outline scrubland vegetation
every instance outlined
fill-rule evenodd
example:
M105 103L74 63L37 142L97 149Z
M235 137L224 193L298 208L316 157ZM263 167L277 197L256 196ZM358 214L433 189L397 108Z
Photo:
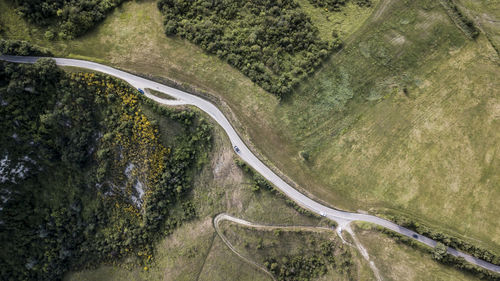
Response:
M153 254L153 243L160 237L170 232L182 222L196 215L191 203L183 198L192 186L191 173L203 163L211 144L210 126L193 112L151 107L163 117L180 124L181 129L172 146L166 147L160 142L157 122L147 118L139 106L144 103L135 90L116 80L105 76L88 73L67 74L57 68L51 59L43 59L32 65L23 65L1 62L0 105L2 171L1 190L2 195L0 237L3 250L0 256L0 275L8 280L59 280L66 271L132 256L138 264L149 265ZM180 211L173 214L172 210L178 204Z
M439 242L434 249L414 240L384 228L365 223L357 223L354 227L356 235L365 246L385 279L390 280L399 280L403 275L408 280L500 280L500 274L495 273L471 264L461 258L457 258L447 253L445 245Z
M370 273L364 271L364 260L359 260L359 256L352 254L353 249L341 242L333 231L314 231L282 229L256 229L231 223L223 222L222 227L224 234L234 247L245 256L265 267L279 280L315 280L319 278L326 280L359 280L364 278L373 279Z
M346 3L351 2L348 0L309 0L309 2L315 6L325 8L328 10L335 11L341 11L342 9L346 4ZM352 2L360 6L371 6L372 2L371 0L352 0Z
M281 60L290 62L274 73L264 61L255 60L251 45L243 57L250 65L234 66L258 83L256 84L225 63L228 57L209 50L207 38L195 38L202 23L189 18L181 36L194 44L173 36L166 37L158 31L163 29L163 18L152 1L126 3L89 34L76 40L51 41L43 35L51 28L32 29L32 25L24 23L5 2L0 3L0 25L3 37L33 40L44 46L49 46L56 55L96 60L145 74L169 77L181 83L190 84L219 97L230 106L239 123L235 123L241 131L268 160L315 197L340 208L368 211L379 214L403 214L443 235L449 242L463 241L468 249L489 249L492 256L499 255L498 197L498 138L498 57L481 33L472 42L461 24L438 1L382 1L368 23L359 30L343 34L346 37L356 31L343 51L322 61L315 71L280 101L260 88L265 80L259 70L261 65L274 80L300 61L288 58ZM333 30L343 33L344 22L363 22L369 12L350 15L310 7L309 1L297 1L299 8L311 17L311 24L321 29L317 36L323 41L334 40ZM227 193L218 189L202 198L220 210L226 210L214 201L219 199L235 209ZM256 216L271 216L250 199L241 204ZM494 9L479 1L456 1L477 8L481 15ZM200 9L193 12L203 14L203 19L212 22L213 12ZM266 192L250 192L252 200L268 198ZM407 270L393 271L388 267L387 272L393 272L399 281ZM458 4L461 15L468 18L467 10ZM485 28L486 36L495 30L493 24ZM252 179L248 191L259 182ZM188 11L174 16L187 16ZM207 42L206 49L199 42ZM216 55L207 56L207 51ZM176 11L163 12L167 15Z
M39 1L23 0L15 0L14 2L17 6L17 13L30 22L40 26L50 26L48 30L44 33L45 38L49 40L53 40L57 38L66 39L74 38L83 34L105 18L106 14L126 0L98 0L94 1L88 0L61 0L55 1L43 0Z

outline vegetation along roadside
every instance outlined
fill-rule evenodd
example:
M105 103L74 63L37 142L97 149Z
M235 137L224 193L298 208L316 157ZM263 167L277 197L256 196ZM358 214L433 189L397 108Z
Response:
M33 65L23 65L1 62L0 105L0 121L5 129L0 137L1 144L2 174L0 191L3 199L0 214L0 239L4 248L0 256L0 276L9 276L10 280L28 279L33 280L60 279L66 271L95 265L104 262L114 262L124 257L133 257L132 263L147 265L152 261L155 241L195 215L195 211L186 196L192 185L192 173L200 168L211 146L211 127L193 111L150 107L159 114L177 124L177 130L167 144L160 138L157 122L146 117L141 108L146 102L141 99L136 90L115 79L92 73L68 73L61 71L51 59L42 59Z

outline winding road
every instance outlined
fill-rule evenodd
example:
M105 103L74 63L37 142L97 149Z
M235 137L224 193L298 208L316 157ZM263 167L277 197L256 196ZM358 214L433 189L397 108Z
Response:
M313 212L324 216L338 223L338 233L347 228L352 221L360 221L372 223L386 228L408 237L414 239L431 247L435 246L437 242L429 238L387 220L371 215L341 211L323 205L313 200L295 189L283 180L254 155L241 139L226 117L215 105L200 97L188 93L114 68L97 63L81 60L61 58L53 58L58 66L69 66L83 68L104 73L115 77L125 81L135 88L152 89L166 94L176 99L175 100L165 99L146 93L147 97L159 103L169 105L193 105L205 112L217 122L224 130L228 136L233 146L237 146L239 149L238 155L253 168L288 197L294 201L300 206ZM500 266L492 264L452 248L448 248L448 253L454 256L463 257L466 261L489 270L500 273ZM18 63L34 63L41 57L31 57L11 56L1 55L0 60Z

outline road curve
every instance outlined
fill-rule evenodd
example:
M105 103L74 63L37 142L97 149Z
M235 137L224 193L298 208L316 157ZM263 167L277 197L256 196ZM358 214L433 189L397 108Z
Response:
M288 184L277 175L253 154L241 139L228 120L220 110L215 105L204 99L188 93L114 68L97 63L81 60L61 58L53 58L58 66L68 66L84 68L104 73L126 81L132 86L136 88L149 88L167 94L177 100L163 99L147 93L144 94L149 98L159 103L169 105L178 105L182 104L195 106L205 112L217 122L224 130L228 136L233 146L237 146L240 150L237 154L248 164L288 197L302 207L311 211L317 214L323 214L328 218L337 222L341 229L345 227L352 221L362 221L372 223L387 228L400 234L416 240L433 248L437 242L431 239L406 228L400 226L390 221L371 215L341 211L323 205L311 199L298 191ZM448 253L454 256L463 258L467 261L481 267L495 272L500 273L500 266L492 264L452 248L448 248ZM8 56L4 55L0 55L0 60L18 63L34 63L41 57Z

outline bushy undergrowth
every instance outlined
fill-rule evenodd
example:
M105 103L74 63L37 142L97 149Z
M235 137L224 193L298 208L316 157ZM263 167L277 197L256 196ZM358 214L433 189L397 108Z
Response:
M278 280L301 281L312 280L324 275L328 272L328 264L338 271L347 273L348 277L351 273L352 258L349 251L337 245L331 241L325 241L313 246L319 248L319 252L312 254L306 254L266 258L264 262L264 266L277 277Z
M339 273L347 277L347 280L352 280L357 269L356 265L353 263L353 259L350 249L338 239L332 239L331 232L330 234L311 231L278 229L270 230L256 230L255 228L239 225L235 225L225 230L226 235L230 241L238 241L233 245L239 245L244 254L250 257L255 261L265 267L275 276L277 280L313 280L324 275L329 272L331 274Z
M309 2L313 5L317 7L321 7L326 8L332 11L341 11L342 7L346 5L349 1L349 0L309 0ZM351 0L352 1L356 4L360 6L367 6L368 8L372 4L371 0Z
M319 257L315 255L307 258L302 256L284 257L280 260L273 258L266 260L265 265L279 280L310 280L318 277L324 275L327 271L326 265Z
M0 55L9 55L32 56L53 56L47 49L34 45L27 41L13 40L0 39Z
M191 111L184 112L167 109L155 109L162 116L180 124L183 131L177 136L173 146L167 147L161 143L158 126L140 111L141 98L136 90L119 81L106 76L84 73L69 75L59 70L51 59L42 59L32 66L0 62L0 123L2 128L0 157L2 162L0 225L0 274L2 280L59 280L67 270L82 268L130 256L138 264L149 264L153 258L153 241L170 232L183 221L197 215L184 195L191 189L191 174L211 147L211 126ZM141 197L137 186L140 182L144 193Z
M309 18L293 0L274 1L238 1L234 0L224 1L200 0L191 1L179 0L161 0L157 5L165 16L165 31L168 36L178 35L200 46L209 53L216 55L241 71L253 81L266 90L281 97L287 95L298 82L316 69L327 56L331 49L339 48L340 44L337 39L330 43L322 40L318 37L318 31Z

